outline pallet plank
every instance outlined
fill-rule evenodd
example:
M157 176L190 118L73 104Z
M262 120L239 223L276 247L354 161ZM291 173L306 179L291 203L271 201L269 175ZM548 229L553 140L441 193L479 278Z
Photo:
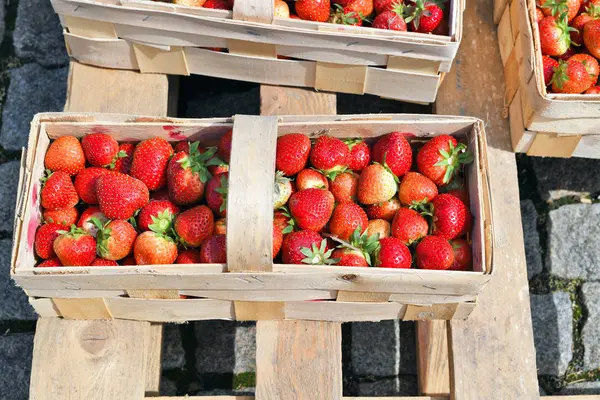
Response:
M421 321L417 322L417 366L419 393L425 395L449 395L450 391L448 348L446 321L433 320L431 321Z
M450 362L453 367L451 374L451 395L454 400L481 399L538 399L539 395L529 300L520 212L517 176L515 157L511 150L508 121L501 117L504 90L502 64L498 50L492 15L492 0L475 0L464 11L466 31L454 66L441 87L436 105L436 111L441 114L460 114L480 117L485 120L489 151L488 157L491 192L494 215L495 250L494 255L495 273L488 286L479 297L477 307L467 321L449 321Z

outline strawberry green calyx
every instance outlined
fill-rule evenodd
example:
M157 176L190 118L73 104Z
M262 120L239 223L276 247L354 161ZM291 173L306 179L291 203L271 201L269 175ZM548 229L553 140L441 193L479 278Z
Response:
M331 169L327 170L314 169L332 181L339 175L346 172L349 169L345 166L337 166Z
M383 157L382 163L373 162L373 164L382 165L385 169L388 172L392 175L396 184L399 184L400 183L400 179L392 172L391 168L387 165L386 160L387 153Z
M52 176L53 172L49 169L45 169L44 171L44 175L40 178L40 183L42 184L42 188L43 187L48 179Z
M600 18L600 6L599 4L595 4L591 3L587 6L586 11L586 13L592 17L595 18Z
M288 222L287 225L282 231L283 234L287 234L292 232L296 229L297 225L288 208L284 206L283 207L279 207L279 209L282 213L282 214L288 218Z
M76 239L84 235L89 235L87 231L86 231L81 228L76 227L76 225L71 225L69 231L62 230L56 231L61 235L67 235L75 239Z
M353 148L353 147L358 144L363 142L363 140L359 138L355 138L351 139L348 139L344 140L344 142L348 147L351 152Z
M221 165L226 164L215 155L217 151L217 147L208 147L205 152L201 153L198 151L199 142L192 142L189 147L189 154L183 157L178 161L183 169L190 169L199 176L200 180L204 183L208 181L212 176L207 167Z
M342 240L334 236L330 237L341 244L337 248L348 248L360 252L367 262L369 266L372 266L372 259L378 251L380 247L379 238L379 234L375 234L369 236L367 230L361 233L363 227L358 226L351 235L348 242Z
M311 248L303 248L299 251L307 258L302 259L302 263L306 264L315 265L333 265L340 261L337 259L332 259L330 258L334 250L332 249L327 250L327 240L323 239L320 244L320 247L313 243Z
M428 17L431 16L431 12L427 8L428 6L433 5L437 5L440 9L444 9L444 2L441 0L410 0L415 4L403 7L399 15L403 15L406 23L413 22L415 28L418 29L419 28L420 20L422 16Z
M470 164L473 160L472 152L468 151L467 146L460 142L456 147L450 140L449 142L450 152L447 152L442 149L438 150L444 159L433 165L440 167L445 166L446 170L443 180L443 184L449 183L458 170L461 164Z
M365 19L361 14L354 11L344 12L344 8L338 4L334 4L335 10L330 17L329 22L338 24L349 25L354 25Z
M97 245L97 253L100 257L104 258L108 258L109 252L107 246L107 242L110 237L111 233L111 229L106 226L112 221L108 220L104 224L96 217L92 217L91 220L94 225L98 228L97 237L96 235Z
M116 163L120 158L124 158L127 157L127 153L123 150L120 150L115 156L111 163L107 165L103 166L105 167L112 170L113 169L116 167Z
M567 51L572 44L574 44L571 39L570 32L578 32L577 29L570 26L567 19L566 14L562 14L556 21L556 25L560 32L559 40L558 40L561 45L565 49L563 53Z
M542 7L542 8L551 10L550 11L552 16L562 16L567 14L568 12L568 8L567 1L565 0L547 0Z
M550 82L550 84L555 84L559 89L563 89L562 88L565 83L569 81L568 72L567 74L568 67L568 63L563 60L559 60L559 65L555 68L554 73Z
M173 234L173 227L174 215L167 209L166 209L156 215L158 216L151 215L152 224L148 224L148 228L152 231L156 233L167 234Z
M226 177L225 176L221 176L220 181L220 187L214 190L222 196L222 202L220 208L220 212L222 212L226 209L227 205L228 187L228 181Z

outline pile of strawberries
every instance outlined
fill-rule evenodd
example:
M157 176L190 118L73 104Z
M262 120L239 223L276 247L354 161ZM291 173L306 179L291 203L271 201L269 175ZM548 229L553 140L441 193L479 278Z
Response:
M472 268L471 248L467 240L472 224L465 187L456 176L462 170L461 165L473 161L465 145L448 135L440 135L426 142L416 155L416 168L419 172L413 171L413 149L405 136L414 136L409 133L392 132L378 139L372 147L360 139L341 140L327 135L318 137L313 143L304 134L289 134L279 137L277 142L276 165L277 170L274 206L274 258L281 250L281 261L286 264L304 264L398 268L407 268L468 270Z
M112 137L103 133L88 134L80 140L72 136L62 136L50 144L44 159L46 170L41 195L44 223L37 229L34 245L36 253L43 260L38 267L65 266L103 266L189 263L226 263L225 222L231 135L231 130L221 138L218 147L202 148L199 143L179 142L173 146L160 136L137 143L119 143Z
M536 18L539 30L545 83L550 92L573 94L600 94L600 87L598 83L600 51L600 0L538 0L536 11Z

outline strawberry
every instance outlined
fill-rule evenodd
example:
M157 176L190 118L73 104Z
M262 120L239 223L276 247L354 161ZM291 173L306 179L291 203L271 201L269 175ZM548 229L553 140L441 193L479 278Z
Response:
M285 177L282 171L277 171L275 176L274 193L273 191L274 197L273 206L275 210L285 205L289 199L292 193L292 187L291 182L289 178Z
M216 263L223 264L227 262L226 241L226 235L215 235L209 237L203 241L200 251L200 263Z
M198 149L199 143L194 141L189 147L189 153L179 152L174 155L168 163L167 172L167 176L169 196L177 205L187 205L196 203L201 200L204 194L205 184L212 176L208 169L208 165L215 165L222 162L220 159L213 157L217 150L214 146L201 153Z
M177 247L173 239L163 234L150 231L147 231L140 234L136 239L134 245L134 255L136 264L140 265L173 264L178 257Z
M408 172L412 164L412 150L410 145L402 133L398 132L393 132L380 138L374 145L372 151L373 162L374 161L380 164L384 164L388 166L392 173L398 177L401 177Z
M321 22L325 22L329 19L330 4L330 0L296 0L295 5L295 9L298 16L302 19L312 21Z
M591 4L587 10L574 18L571 22L571 27L575 29L570 32L570 37L573 44L580 46L583 44L583 39L582 35L584 30L585 25L589 22L600 18L600 5Z
M197 250L193 249L186 249L181 251L180 251L175 261L175 264L196 264L201 263L200 253Z
M217 165L210 165L208 168L209 171L213 176L219 174L227 172L229 172L229 165L221 161L221 163ZM209 160L209 163L213 162L214 157L213 159ZM216 160L221 160L217 158L216 158Z
M417 165L419 172L434 182L438 186L446 185L451 182L460 165L472 162L473 158L471 153L467 149L466 145L457 142L454 137L447 135L439 135L428 141L420 150L417 155Z
M233 3L228 0L206 0L206 1L203 5L204 8L217 9L228 10L232 10L233 6L232 4Z
M592 55L597 58L600 58L600 19L596 19L596 20L588 22L584 27L583 36L585 46L590 53Z
M418 267L422 269L445 270L449 269L454 262L454 251L448 240L438 236L426 236L417 246L415 252L416 263Z
M296 187L297 191L300 191L312 188L315 188L329 190L329 184L327 178L323 174L316 170L312 169L302 169L296 177Z
M590 76L584 64L571 58L567 61L559 60L559 65L556 69L551 82L553 91L559 93L580 94L592 86Z
M538 23L541 47L542 55L559 56L565 53L571 45L570 32L574 31L574 28L569 27L566 20L550 16L542 19Z
M169 143L164 138L156 137L155 138L147 139L139 143L134 150L130 172L131 176L143 182L149 190L156 190L166 185L167 179L167 166L169 159L173 154L173 149Z
M163 188L158 190L151 193L150 194L150 200L168 200L170 201L169 197L168 190L167 188Z
M329 222L329 229L330 233L345 241L347 241L356 229L360 228L359 233L360 234L366 230L368 225L368 218L364 210L358 205L354 203L345 203L336 205Z
M410 23L411 31L423 33L431 33L439 25L444 16L443 17L442 3L435 0L408 0L406 11L407 16L405 20Z
M132 254L131 256L125 257L125 258L121 260L121 265L125 266L130 265L137 265L135 257Z
M323 265L334 264L335 260L330 259L333 249L328 249L327 240L322 238L318 233L310 230L300 230L302 231L293 232L285 236L282 246L281 252L282 256L282 260L284 264L304 264Z
M61 235L56 238L53 245L54 250L61 263L66 266L87 266L91 264L96 257L96 239L83 230L72 225L69 231L58 231Z
M41 193L41 205L48 210L58 210L73 207L78 203L79 198L69 175L63 171L55 171L57 172L50 173L48 177L41 180L45 181Z
M104 168L94 167L90 167L79 172L75 178L74 186L81 200L88 204L98 204L98 201L95 188L96 182L99 176L107 174L116 173Z
M359 178L357 193L358 200L362 203L367 205L385 202L391 199L396 193L398 185L396 176L385 166L378 164L372 164L365 168Z
M131 218L137 210L143 207L149 200L149 194L148 189L143 182L130 176L119 173L101 175L96 181L96 192L98 199L100 210L110 219L121 219L125 220Z
M283 241L283 237L284 237L281 226L277 224L274 221L273 228L273 243L272 258L275 259L278 255L281 249Z
M344 141L347 145L350 151L350 154L348 162L348 168L355 172L359 172L363 170L370 162L371 158L370 149L368 145L361 139L348 139Z
M95 218L103 224L108 222L108 218L102 213L99 207L95 206L92 206L83 211L77 223L77 227L81 228L89 234L96 238L98 229L91 218Z
M402 4L397 4L393 6L392 10L385 10L378 14L373 21L372 26L374 28L390 30L401 31L407 31L407 27L406 22L404 19L404 9Z
M91 266L117 266L119 265L116 261L112 260L108 260L101 258L97 257L90 265Z
M191 142L187 141L180 141L175 144L171 143L173 148L174 153L183 152L187 154L189 154L189 149Z
M464 232L468 225L470 219L470 215L468 210L464 203L459 199L449 194L440 194L431 203L433 209L432 214L433 219L432 234L450 240L459 236Z
M149 227L154 224L161 226L160 231L165 232L168 228L180 210L177 206L168 200L150 200L140 211L137 217L137 228L142 231L154 230Z
M230 161L231 152L232 134L232 130L227 131L220 139L218 146L218 153L221 159L227 163L231 162Z
M274 17L283 18L289 18L290 14L289 6L288 5L285 1L281 0L275 0L274 5Z
M597 60L593 57L588 54L583 53L579 53L571 57L571 59L582 63L584 66L589 76L591 82L591 86L595 86L598 80L598 76L600 71L600 68Z
M403 0L374 0L374 6L376 14L379 14L386 10L392 10L395 5L404 3L403 2Z
M91 133L83 137L81 141L81 145L88 163L96 167L109 167L114 168L116 162L118 158L126 157L127 155L124 151L122 154L119 150L119 144L114 138L109 135L102 133Z
M133 154L135 149L135 145L131 143L123 143L119 145L119 153L121 156L115 161L114 170L121 173L128 174L130 170L133 157Z
M332 214L334 206L334 198L330 191L321 189L311 188L292 194L288 203L290 211L297 224L300 229L307 230L320 231L328 222Z
M394 237L388 237L379 240L380 248L376 255L375 266L383 268L399 268L406 269L411 268L412 258L410 251L406 245L400 240Z
M600 94L600 86L595 86L591 87L584 92L584 94L592 94L596 95Z
M371 205L366 208L367 215L369 219L383 219L391 223L398 209L402 206L397 198L393 197L390 200L376 204Z
M292 231L294 227L293 220L290 215L288 211L275 211L274 216L274 224L280 228L284 234L286 234Z
M330 190L334 196L336 203L342 203L357 202L358 175L350 172L346 172L336 176L331 182L329 186Z
M295 175L306 167L311 148L310 139L305 135L297 133L288 134L278 137L276 149L276 169L281 171L287 176Z
M562 60L566 61L571 57L576 54L577 54L577 52L574 47L575 46L571 46L566 52L561 55L556 57L558 60Z
M364 255L361 251L346 247L343 248L335 249L332 254L332 258L339 260L335 265L341 266L364 267L370 267Z
M226 234L226 218L220 218L216 220L214 226L214 233L215 235L220 234Z
M437 187L433 181L421 174L416 172L408 172L403 178L399 186L398 193L398 198L403 205L409 206L418 203L424 203L429 202L438 195Z
M428 224L425 218L416 211L408 208L399 209L394 218L391 227L391 236L401 240L405 245L410 245L424 237L428 234L429 228Z
M542 10L538 7L536 7L536 17L535 21L538 22L545 17L545 16Z
M59 259L56 257L49 259L44 261L37 265L37 267L58 267L63 266Z
M472 269L472 251L471 247L465 239L457 239L450 241L450 243L453 249L454 257L454 261L449 269L454 270L467 271Z
M379 242L380 237L376 234L371 234L367 232L359 226L350 235L347 242L337 237L331 237L334 241L342 243L338 247L340 251L335 250L331 257L338 260L338 265L345 266L372 266L372 255L377 253L380 247Z
M539 0L538 2L542 9L543 14L546 16L553 16L562 18L566 14L569 23L579 12L582 0Z
M56 210L44 210L42 214L44 221L52 223L52 222L56 223L61 224L68 227L69 226L76 224L79 216L78 210L74 207L69 208Z
M338 24L353 26L362 26L363 16L348 6L347 7L343 7L338 4L334 4L334 11L332 12L328 22Z
M558 62L552 58L546 55L542 56L543 67L544 77L544 81L546 86L550 85L553 76L555 71L558 66Z
M62 234L58 232L65 230L65 226L57 223L47 223L38 227L35 235L34 244L35 252L40 258L49 259L56 256L53 246L55 239Z
M367 231L369 235L379 235L379 239L391 236L391 226L389 222L383 219L372 219L368 223Z
M99 256L107 260L119 260L130 254L137 235L137 233L132 225L126 221L120 220L116 220L103 223L96 219L91 219L98 229L97 238L97 252Z
M361 25L363 19L370 16L373 12L374 5L373 4L373 0L352 0L347 6L343 7L344 14L350 14L354 13L354 18L358 19Z
M213 234L214 228L214 219L212 211L206 205L200 205L185 211L178 215L175 220L174 227L175 231L183 244L188 246L197 247L208 237Z
M78 139L72 136L61 136L51 143L46 153L44 161L45 167L51 171L63 171L71 176L75 175L85 168L85 156L81 145Z
M209 181L206 187L206 202L215 214L222 217L226 216L227 199L228 189L228 173L223 173L212 177Z
M318 137L310 151L310 160L313 167L320 170L325 175L329 178L332 179L338 174L345 171L350 157L350 152L347 145L339 139L326 135Z
M463 185L458 188L450 190L446 193L454 196L460 199L465 205L468 209L470 203L468 194L465 186Z

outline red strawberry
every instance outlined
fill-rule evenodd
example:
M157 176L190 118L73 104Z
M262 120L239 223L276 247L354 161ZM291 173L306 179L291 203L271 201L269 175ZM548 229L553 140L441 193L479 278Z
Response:
M393 220L391 228L391 235L396 238L400 239L404 244L409 245L419 240L427 235L429 230L428 224L424 217L414 210L407 208L400 208L396 214Z
M570 22L579 12L582 0L538 0L539 6L541 6L543 14L546 16L553 16L562 18L565 13L567 16L567 20Z
M454 261L449 269L454 270L467 271L472 269L472 251L471 247L465 239L457 239L450 241L450 243L453 249L454 257Z
M159 231L165 232L168 228L174 219L176 214L180 211L178 207L168 200L151 200L143 207L137 217L137 226L139 230L144 231L151 230L150 226L157 223L157 229L160 225ZM152 229L152 230L156 231L158 230Z
M72 176L73 176L85 168L85 156L79 140L72 136L63 136L58 138L50 144L45 156L44 163L46 168L52 171L63 171Z
M354 18L357 18L361 24L363 19L370 16L373 12L374 5L373 4L373 0L352 0L348 5L344 7L344 13L348 14L349 13L355 13Z
M385 202L391 199L396 193L398 185L396 176L387 168L379 164L372 164L365 168L359 178L357 193L358 200L362 203L367 205Z
M392 10L395 5L402 4L404 0L374 0L374 6L376 14L379 14L386 10Z
M576 54L577 54L577 52L574 48L574 46L571 46L566 52L561 55L556 57L558 60L562 60L566 61L571 57Z
M333 249L327 249L327 240L323 239L319 234L311 230L300 230L302 231L293 232L285 236L283 241L281 253L282 255L282 260L284 264L308 264L323 265L332 264L334 260L330 259Z
M576 54L569 59L583 63L584 66L589 76L592 86L595 86L598 80L598 76L600 72L600 68L597 60L593 57L588 54L580 53L581 54Z
M206 0L206 1L203 5L204 8L216 9L231 10L233 9L232 2L231 2L227 0Z
M273 248L272 253L273 251L272 258L274 259L277 257L281 249L283 241L283 234L281 226L277 224L274 221L273 228Z
M336 203L342 203L357 202L358 175L350 172L346 172L336 176L331 182L330 186L330 190L334 196Z
M583 36L585 46L590 53L592 55L597 58L600 58L600 19L596 19L596 20L588 22L584 27Z
M196 264L201 263L200 253L197 250L193 249L188 249L180 251L175 262L175 264Z
M133 157L133 154L135 149L135 145L131 143L123 143L119 145L119 154L124 155L124 156L118 158L115 163L114 170L121 173L128 174L130 170Z
M77 223L79 215L78 211L74 206L69 208L56 210L43 210L43 217L44 221L57 223L68 227Z
M205 186L211 176L207 166L222 162L220 159L213 157L217 150L213 147L201 153L198 149L199 143L195 142L190 145L188 153L183 152L179 152L174 155L169 162L167 172L169 196L176 204L183 205L194 204L201 200L204 194Z
M398 132L393 132L380 138L373 147L372 152L373 161L374 161L380 164L386 164L394 175L400 177L404 175L409 171L412 164L412 150L410 145L402 133Z
M358 205L354 203L345 203L336 205L329 222L329 230L331 234L335 235L346 242L355 230L360 227L359 233L363 232L367 229L368 223L368 218L364 210Z
M334 7L335 10L332 12L328 22L336 24L346 25L353 26L362 26L363 20L362 14L359 13L349 6L345 7L335 4Z
M320 22L325 22L329 19L330 4L330 0L296 0L295 7L296 13L301 19Z
M136 262L135 257L132 255L121 260L121 265L125 266L130 265L137 265Z
M350 152L347 145L339 139L325 135L319 137L315 142L310 153L310 160L313 167L319 170L330 179L334 178L339 173L344 172L347 167L350 156Z
M153 192L150 195L150 200L170 200L167 188L163 188Z
M541 47L542 55L559 56L565 53L569 48L571 44L570 33L574 28L569 27L566 20L550 16L544 18L538 22Z
M465 205L468 209L470 203L468 194L465 186L463 185L456 189L451 190L445 193L452 195L460 199Z
M561 60L558 67L556 69L551 82L552 84L552 90L557 93L561 93L578 94L582 93L592 86L590 76L584 64L571 58L565 62Z
M200 205L185 211L178 215L175 220L174 227L175 231L183 243L188 246L199 247L206 238L213 234L214 228L214 219L212 211L206 205Z
M131 218L137 210L143 207L149 200L149 194L148 189L143 182L130 176L119 173L102 175L98 178L95 185L100 209L109 219L121 219L125 220Z
M120 220L116 220L105 223L101 223L98 219L92 220L98 229L97 238L97 252L100 257L109 260L119 260L130 254L137 235L137 233L132 225L126 221Z
M134 150L130 173L131 176L143 182L149 190L156 190L166 185L167 177L166 170L169 159L173 154L173 149L169 143L164 139L156 136L155 138L147 139L139 143Z
M383 268L401 268L406 269L411 268L412 258L410 251L407 246L398 239L393 237L388 237L380 240L380 248L376 256L375 266Z
M449 194L440 194L432 202L433 210L432 214L433 218L432 235L440 236L448 240L454 239L464 233L467 228L470 219L470 215L468 210L464 203L459 199Z
M583 39L582 35L584 30L585 25L589 22L594 20L600 18L600 5L594 5L592 4L588 10L577 16L571 21L571 26L575 29L570 32L570 37L573 44L580 46L583 44Z
M48 223L40 226L38 228L35 235L34 246L36 254L41 258L46 259L52 258L56 255L54 251L53 245L56 238L62 234L58 231L64 231L66 226L56 223Z
M403 9L402 5L395 5L392 10L385 10L380 13L376 17L373 21L372 26L374 28L390 30L401 31L407 31L407 27L406 23L404 19Z
M366 211L369 219L383 219L389 222L392 221L398 209L400 209L401 205L398 199L394 197L387 201L376 204L371 205L366 208Z
M585 91L584 94L592 94L596 95L600 94L600 86L593 86Z
M416 172L408 172L403 178L398 190L398 195L400 202L404 205L409 206L418 203L427 203L437 196L438 192L437 187L433 181L421 174Z
M91 133L82 138L81 143L85 156L89 164L96 167L111 167L113 168L118 158L127 156L127 153L119 153L119 143L112 137L103 133Z
M73 207L78 203L79 198L69 175L63 171L56 171L58 172L51 173L47 179L45 179L44 185L41 191L41 205L48 210L55 210Z
M174 151L174 153L185 152L183 153L189 154L189 147L191 143L188 141L181 141L172 146Z
M296 178L296 187L297 191L300 191L312 188L315 188L329 190L329 184L327 178L321 173L313 169L302 169L298 174Z
M116 261L112 260L108 260L101 258L97 258L89 265L94 266L117 266L119 265Z
M37 265L37 267L58 267L63 266L59 259L56 257L44 261Z
M210 165L208 168L209 172L213 175L224 173L229 171L229 165L223 162L220 163L222 164L216 165ZM213 159L212 159L208 162L212 162ZM216 160L221 160L217 158Z
M536 21L538 22L545 17L545 16L542 10L538 7L536 7Z
M330 191L312 188L308 189L292 194L288 203L291 214L296 221L297 226L301 229L307 229L319 232L328 222L332 214L334 206L334 198Z
M136 239L134 245L134 255L137 266L138 265L173 264L178 256L177 247L175 243L171 238L160 233L149 231L147 231L140 234Z
M422 269L445 270L449 269L454 262L454 251L448 240L438 236L426 236L417 246L415 252L416 263L418 267Z
M68 232L64 231L60 231L61 235L55 239L53 246L55 253L63 265L68 266L87 266L91 264L96 257L96 240L90 235L82 229L72 226Z
M223 264L227 262L226 241L226 235L215 235L209 237L203 241L200 251L200 263L216 263Z
M274 192L273 196L274 196L273 204L274 210L284 206L287 202L293 191L292 184L289 178L285 177L282 171L277 171L275 177Z
M276 211L274 214L274 225L278 226L282 231L285 235L293 230L293 221L289 213L281 211Z
M333 251L332 256L335 259L339 260L335 265L342 266L365 267L370 267L364 255L361 251L350 248L341 248Z
M103 224L107 222L108 218L103 214L99 207L95 206L91 206L84 211L78 221L77 227L81 228L89 234L96 238L98 229L92 220L92 218L95 218Z
M214 233L215 235L222 234L226 234L226 218L220 218L215 221L214 228Z
M82 201L88 204L98 204L98 201L95 188L96 182L99 176L107 174L116 173L104 168L94 167L89 167L78 173L75 178L74 185L77 192Z
M442 8L440 7L441 3L439 3L435 0L407 0L413 3L406 7L406 22L410 22L411 28L412 31L424 33L431 33L439 25L444 16Z
M433 181L436 185L441 186L451 182L460 165L469 163L473 160L472 155L464 144L458 142L454 137L447 135L441 135L433 138L426 143L420 150L417 155L417 165L419 172Z
M229 164L230 160L231 152L232 134L232 130L227 131L220 139L218 146L218 153L222 160Z
M546 86L550 85L553 76L555 71L558 66L558 62L552 58L546 55L542 56L543 67L544 77L544 81Z
M215 214L222 217L226 216L227 199L228 189L228 173L223 173L212 177L209 181L206 187L206 202Z
M372 219L368 223L367 231L369 235L378 235L379 239L391 236L391 226L389 222L383 219Z
M348 146L350 151L350 155L348 163L348 168L356 172L362 171L369 163L371 159L370 149L368 145L361 139L349 139L344 141Z

